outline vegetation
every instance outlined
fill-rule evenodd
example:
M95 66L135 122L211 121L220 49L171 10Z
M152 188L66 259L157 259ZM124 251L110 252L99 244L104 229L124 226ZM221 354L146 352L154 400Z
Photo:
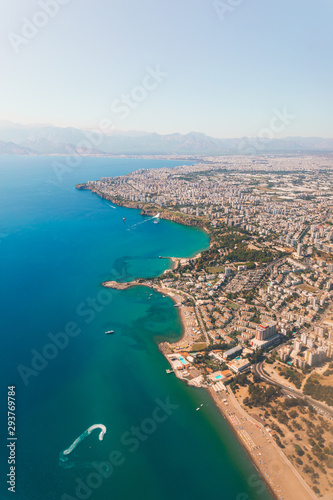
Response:
M230 253L223 258L222 263L227 261L232 262L250 262L248 261L258 262L262 264L264 263L268 263L274 260L275 256L272 252L266 249L262 250L248 249L248 247L241 243Z
M282 367L278 367L279 374L291 382L299 389L301 388L302 381L304 376L297 371L291 368L286 368Z
M249 397L244 398L244 404L250 407L255 406L264 406L269 405L270 402L277 398L281 396L281 392L279 388L273 386L263 387L261 385L250 383L249 386Z
M230 386L232 390L234 390L238 389L239 385L241 386L245 386L249 384L248 378L246 373L242 373L244 374L239 374L231 381Z
M327 402L325 403L333 407L333 387L328 385L321 385L319 379L317 375L312 375L308 378L304 388L304 394L308 395L312 397L317 400Z

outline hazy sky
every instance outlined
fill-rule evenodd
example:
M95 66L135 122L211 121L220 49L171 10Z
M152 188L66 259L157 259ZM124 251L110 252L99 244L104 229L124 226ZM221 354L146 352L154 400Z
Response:
M0 28L1 35L0 60L2 73L0 81L0 118L25 123L44 122L62 126L98 127L102 119L110 119L117 129L165 133L198 131L217 137L253 136L270 125L276 109L294 115L276 135L333 136L333 67L332 63L333 33L333 0L223 0L216 2L205 0L0 0L1 9ZM40 26L28 28L24 17ZM162 74L153 77L157 67ZM44 3L49 15L40 7Z

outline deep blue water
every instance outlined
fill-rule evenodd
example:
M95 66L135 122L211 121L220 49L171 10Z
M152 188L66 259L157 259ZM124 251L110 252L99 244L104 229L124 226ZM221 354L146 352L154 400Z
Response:
M139 169L177 165L177 162L83 158L78 167L64 173L60 183L53 166L54 157L1 157L0 162L0 251L1 417L1 494L4 499L14 498L3 479L8 472L6 440L6 387L16 385L16 500L86 499L107 500L139 500L200 499L204 496L214 500L266 500L270 499L245 454L208 396L204 391L189 388L164 370L169 366L153 342L156 336L176 339L182 333L177 311L170 300L156 293L148 300L150 290L140 287L124 291L107 291L100 286L102 281L160 274L168 267L168 261L157 256L189 256L208 246L208 238L203 232L166 221L155 224L136 210L121 208L112 209L106 201L87 191L77 191L74 184L113 175L120 175ZM65 464L59 463L59 455L82 433L93 424L103 424L108 429L102 441L98 439L99 430L95 430L76 447ZM114 467L100 469L101 464L114 459ZM114 329L116 335L106 336L104 331ZM167 400L172 404L171 410L163 410ZM201 412L194 411L201 402L204 406Z

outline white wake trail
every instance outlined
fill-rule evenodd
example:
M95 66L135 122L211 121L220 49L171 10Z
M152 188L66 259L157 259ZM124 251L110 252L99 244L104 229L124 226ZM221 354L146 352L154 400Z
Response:
M68 459L68 455L73 452L73 451L78 445L81 442L97 428L101 429L101 431L99 435L99 440L102 441L104 436L107 431L106 427L102 424L96 424L91 426L78 437L70 446L70 447L61 452L59 457L61 462L66 462Z
M152 220L157 219L161 216L160 215L159 212L157 215L150 217L140 222L136 223L129 227L131 228L128 229L131 229L140 225L148 222Z

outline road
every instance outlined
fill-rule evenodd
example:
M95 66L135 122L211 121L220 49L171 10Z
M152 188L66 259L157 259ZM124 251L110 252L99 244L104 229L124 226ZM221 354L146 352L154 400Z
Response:
M254 371L259 377L268 382L281 388L284 395L296 396L305 400L315 408L317 412L323 414L327 417L333 420L333 408L329 406L324 403L317 401L313 399L309 396L304 395L300 390L294 389L289 386L282 384L269 377L263 370L263 365L264 361L261 362L254 365Z

